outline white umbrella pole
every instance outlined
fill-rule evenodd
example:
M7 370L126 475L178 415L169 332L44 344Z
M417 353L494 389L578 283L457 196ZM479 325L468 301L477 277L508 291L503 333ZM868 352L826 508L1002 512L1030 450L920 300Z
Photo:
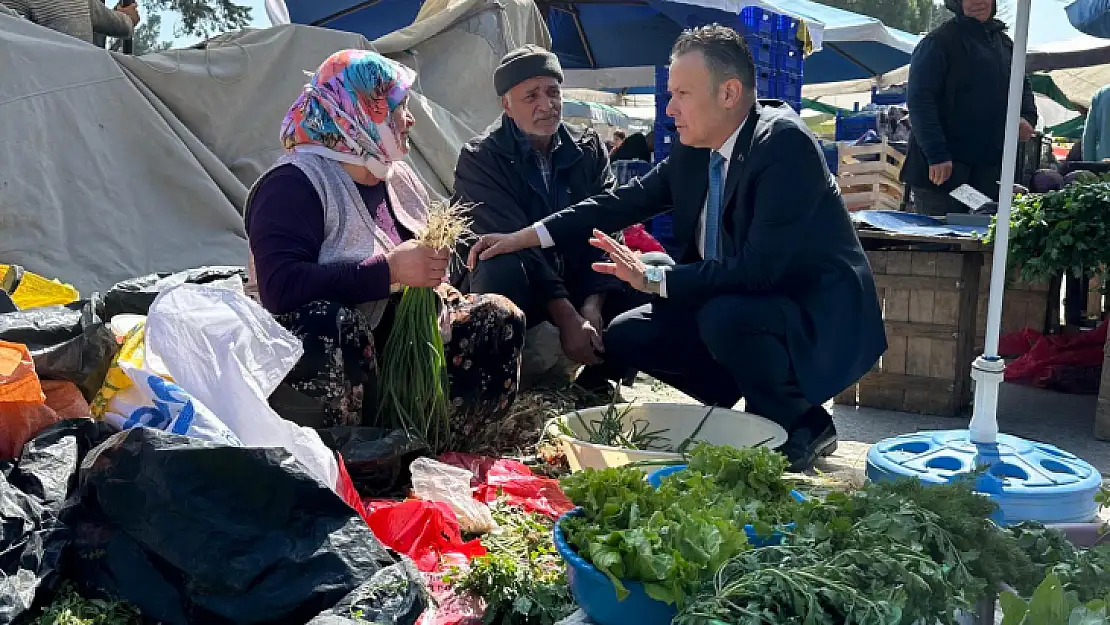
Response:
M999 387L1003 380L1004 363L998 355L998 348L1005 281L1011 208L1016 167L1018 132L1026 63L1026 53L1031 0L1018 0L1012 64L1009 84L1004 148L987 317L986 337L984 353L973 363L972 376L976 383L973 415L969 428L971 442L991 445L995 444L998 432L997 409Z

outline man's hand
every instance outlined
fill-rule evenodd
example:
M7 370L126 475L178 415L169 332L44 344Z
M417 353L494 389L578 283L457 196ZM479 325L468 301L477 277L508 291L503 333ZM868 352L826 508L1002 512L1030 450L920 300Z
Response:
M133 26L137 26L140 21L140 17L136 3L133 2L126 5L120 4L115 7L115 10L127 16L131 21Z
M604 299L604 294L595 294L586 298L584 303L580 310L581 315L592 327L597 335L596 341L593 348L598 352L604 352L604 346L600 334L604 328L604 322L602 314L602 310Z
M599 329L594 326L589 320L579 316L578 322L559 327L561 346L565 355L575 362L585 365L592 365L603 362L597 352L602 351L602 342Z
M1026 119L1021 119L1019 123L1019 140L1026 141L1033 137L1035 133L1035 129Z
M474 270L479 260L487 260L504 254L513 253L527 248L539 246L541 242L538 235L533 227L528 227L509 234L491 234L483 235L471 249L468 258L467 265L470 270Z
M599 230L595 229L589 244L606 252L612 262L608 263L595 263L591 266L596 272L613 275L636 289L646 293L645 274L646 265L640 260L638 255L625 245L619 243Z
M953 164L950 160L936 165L931 165L929 169L929 177L931 182L935 185L939 186L944 184L951 176L953 169Z

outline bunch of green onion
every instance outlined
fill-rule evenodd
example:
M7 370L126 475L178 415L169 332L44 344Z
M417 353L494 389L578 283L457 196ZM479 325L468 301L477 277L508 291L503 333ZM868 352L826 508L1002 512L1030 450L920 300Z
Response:
M438 453L449 448L452 442L449 409L449 383L444 345L439 326L439 297L432 287L405 287L395 313L393 325L381 356L378 400L379 414L384 418L390 419L394 428L399 428L426 443L432 451ZM434 249L455 250L459 241L470 235L469 206L444 202L434 202L429 206L427 226L417 237L418 242Z

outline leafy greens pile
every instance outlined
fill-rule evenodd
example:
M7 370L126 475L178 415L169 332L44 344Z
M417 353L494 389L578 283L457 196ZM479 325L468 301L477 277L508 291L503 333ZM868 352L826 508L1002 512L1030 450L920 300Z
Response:
M456 590L480 597L486 602L484 624L513 625L553 625L578 609L566 583L564 562L555 550L552 533L553 523L547 518L498 501L490 509L499 529L482 537L481 541L489 553L472 559L467 569L454 571L447 581L455 586Z
M908 625L919 622L957 624L957 610L971 610L976 602L1009 583L1023 596L1031 595L1049 571L1059 571L1067 580L1063 587L1080 599L1092 599L1110 587L1110 552L1076 550L1062 534L1031 523L1002 529L989 520L996 504L973 491L971 478L941 486L906 480L870 484L854 494L836 493L803 506L796 530L782 544L743 551L724 565L702 595L687 604L675 620L676 625L707 625L720 621L741 625L776 623L802 623L818 625Z
M648 484L639 470L627 468L588 470L562 478L562 489L582 511L582 516L564 519L561 524L569 544L613 582L620 599L629 594L621 580L642 581L649 597L681 607L724 562L749 547L744 525L753 523L763 536L771 534L771 524L789 519L799 504L790 497L790 485L782 479L787 463L782 456L766 448L740 449L699 444L691 453L688 468L665 478L657 491Z
M1057 275L1065 273L1080 276L1085 273L1107 278L1105 267L1110 265L1110 222L1105 219L1106 206L1110 203L1110 182L1073 183L1060 190L1039 194L1022 195L1014 199L1010 221L1008 265L1021 268L1022 279L1029 282L1047 282ZM986 241L993 242L996 224L992 224Z

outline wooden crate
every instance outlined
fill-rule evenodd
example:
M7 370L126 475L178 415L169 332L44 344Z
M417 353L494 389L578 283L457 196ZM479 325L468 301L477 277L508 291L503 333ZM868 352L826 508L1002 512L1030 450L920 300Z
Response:
M954 416L964 411L971 403L970 365L974 358L974 328L982 252L869 251L868 255L874 275L885 322L889 347L875 367L854 387L835 397L836 403L910 412Z
M848 146L842 145L838 147L838 160L837 181L846 205L850 211L863 210L901 210L904 193L904 186L898 179L904 156L884 141L883 143L863 146Z
M1021 280L1019 271L1011 268L1008 272L1008 281L1004 292L1000 336L1027 328L1042 332L1046 330L1050 306L1049 297L1049 283L1032 284ZM976 322L976 350L981 351L985 343L990 283L992 272L993 254L985 253L980 275Z

